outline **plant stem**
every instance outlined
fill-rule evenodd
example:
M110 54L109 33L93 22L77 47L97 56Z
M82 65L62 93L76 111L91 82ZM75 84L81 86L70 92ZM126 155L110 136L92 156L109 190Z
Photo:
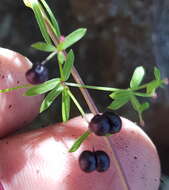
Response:
M113 147L112 140L111 141L110 137L106 137L104 138L110 149L112 154L112 159L116 168L117 171L123 187L123 190L130 190L130 188L127 182L127 180L123 170L117 154ZM88 105L90 110L94 115L99 113L99 112L96 106L87 89L80 87L81 92L84 97L86 102ZM48 32L56 47L58 45L59 41L59 39L58 39L50 26L49 20L44 18L45 20L46 25L47 29ZM73 72L71 72L74 79L78 84L84 85L84 84L79 74L74 66L73 65L72 71ZM66 52L64 52L64 53L66 57Z
M46 58L46 59L41 62L42 65L46 64L46 62L47 62L53 58L57 53L57 51L53 52Z
M120 90L120 89L108 87L96 86L85 85L77 83L74 83L66 82L64 83L68 86L82 88L86 88L96 90L108 91L113 92L111 91L116 91Z
M82 108L80 104L79 104L77 100L70 90L68 90L68 93L71 98L77 107L83 117L85 116L85 113Z
M3 93L15 90L23 88L27 88L35 86L30 84L29 84L25 84L21 86L11 87L13 88L2 89L1 88L0 93Z
M83 88L80 87L80 90L90 110L94 115L99 113L97 108L87 89ZM79 74L74 66L73 65L72 71L73 72L71 72L74 79L77 83L84 85L84 84Z
M64 80L63 69L62 68L62 64L58 61L59 68L61 80L62 82Z

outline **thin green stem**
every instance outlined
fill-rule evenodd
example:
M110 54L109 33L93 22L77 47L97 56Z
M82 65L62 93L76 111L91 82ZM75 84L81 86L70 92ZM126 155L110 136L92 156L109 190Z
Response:
M24 84L26 85L18 86L14 87L5 89L1 89L0 92L1 93L9 92L15 90L23 88L27 88L35 86L30 84Z
M74 103L83 117L85 116L85 113L83 109L75 97L69 89L68 92L68 93Z
M62 65L59 61L58 59L58 62L60 74L61 81L64 81L64 77Z
M43 65L50 60L55 56L56 56L57 52L55 52L57 51L53 52L43 61L40 63Z
M95 90L108 91L113 92L111 91L116 91L120 90L120 89L108 87L97 86L93 86L82 84L74 83L66 82L64 83L68 86L82 88L86 88Z

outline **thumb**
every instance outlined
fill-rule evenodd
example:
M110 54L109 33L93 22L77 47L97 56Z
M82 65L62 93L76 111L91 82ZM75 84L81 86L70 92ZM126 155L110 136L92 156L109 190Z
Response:
M80 117L72 119L66 123L62 123L27 133L11 137L1 140L0 145L0 180L4 190L16 190L20 189L25 190L52 190L56 189L63 190L84 190L88 189L93 190L116 190L123 189L118 174L112 161L109 169L105 172L101 173L95 172L89 173L85 173L80 169L78 161L80 153L85 150L92 150L94 145L95 150L105 150L111 159L111 152L105 143L102 137L98 137L94 135L90 135L77 151L73 153L69 153L68 151L76 139L86 131L88 126L86 122ZM160 165L158 155L154 145L148 137L138 126L126 119L122 119L122 130L117 134L110 137L113 145L125 174L131 190L157 190L159 186L160 172ZM93 116L92 115L88 115L89 119Z
M15 90L10 92L2 93L0 91L0 137L1 137L27 124L31 121L37 116L39 112L39 108L42 101L42 96L28 97L23 95L26 90L27 89L18 89L20 90ZM8 88L10 88L23 85L28 83L25 77L25 72L31 67L32 63L26 58L20 54L10 50L2 48L0 48L0 90Z

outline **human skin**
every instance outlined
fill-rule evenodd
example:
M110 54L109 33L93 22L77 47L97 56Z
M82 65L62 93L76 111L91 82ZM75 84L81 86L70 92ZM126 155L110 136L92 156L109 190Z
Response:
M70 154L68 151L76 139L88 129L88 123L80 116L72 119L65 123L61 123L41 129L17 135L4 136L25 125L24 121L31 122L38 112L42 97L23 97L22 95L25 89L18 90L3 94L0 94L0 137L4 137L0 141L0 190L80 190L123 190L119 175L111 158L111 149L115 150L117 157L120 162L130 188L129 190L158 190L160 178L160 164L158 155L155 146L146 134L137 126L132 122L122 117L122 130L118 133L111 136L112 148L108 147L103 138L94 135L90 135L76 152ZM25 57L12 51L0 48L0 89L7 88L23 84L28 84L24 76L25 71L30 68L31 64ZM81 152L85 150L93 150L93 148L96 150L103 150L108 154L111 160L111 165L107 172L99 173L95 171L91 173L84 173L79 166L78 159ZM86 116L89 120L94 116L90 114Z
M42 102L43 96L39 96L33 97L23 96L23 95L26 90L27 89L21 89L13 91L6 93L0 93L0 137L7 134L8 133L14 131L16 128L21 127L27 124L31 121L38 115L41 102ZM22 85L28 84L28 83L25 77L25 72L29 69L31 68L32 64L29 60L20 54L16 52L4 48L0 48L0 89L3 89L10 88Z
M81 190L123 190L122 184L113 162L111 160L111 165L108 171L101 173L95 172L89 173L85 173L79 168L78 160L80 153L85 150L102 150L108 153L111 159L111 151L107 146L102 137L91 135L76 152L72 153L67 152L77 137L81 135L87 129L88 125L83 118L78 117L72 119L66 123L62 123L58 124L34 131L6 138L0 141L0 180L5 190L16 190L20 189L25 190L76 190L80 189ZM147 135L137 126L129 120L122 118L122 130L117 134L110 137L113 145L113 148L117 154L131 190L158 190L160 178L160 164L157 152L155 147ZM87 118L91 118L90 114Z

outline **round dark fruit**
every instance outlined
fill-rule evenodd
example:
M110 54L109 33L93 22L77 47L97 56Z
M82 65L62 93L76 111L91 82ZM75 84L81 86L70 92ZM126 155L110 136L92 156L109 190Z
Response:
M88 173L93 171L96 170L96 161L95 154L93 152L89 151L83 151L80 156L79 159L79 163L80 167L83 171Z
M109 121L105 115L101 115L97 114L99 115L95 115L92 119L89 124L89 129L97 135L100 136L104 136L109 133L110 129L110 125Z
M122 122L120 116L119 116L116 114L110 111L106 111L108 112L104 112L103 115L108 119L110 124L110 128L109 133L112 134L117 133L121 130L122 126Z
M33 65L33 67L26 72L26 79L27 79L29 83L34 84L39 84L44 82L48 80L48 69L43 65L38 63L38 64Z
M110 159L108 155L103 151L97 151L95 152L96 162L96 170L99 172L103 172L107 170L110 166Z

